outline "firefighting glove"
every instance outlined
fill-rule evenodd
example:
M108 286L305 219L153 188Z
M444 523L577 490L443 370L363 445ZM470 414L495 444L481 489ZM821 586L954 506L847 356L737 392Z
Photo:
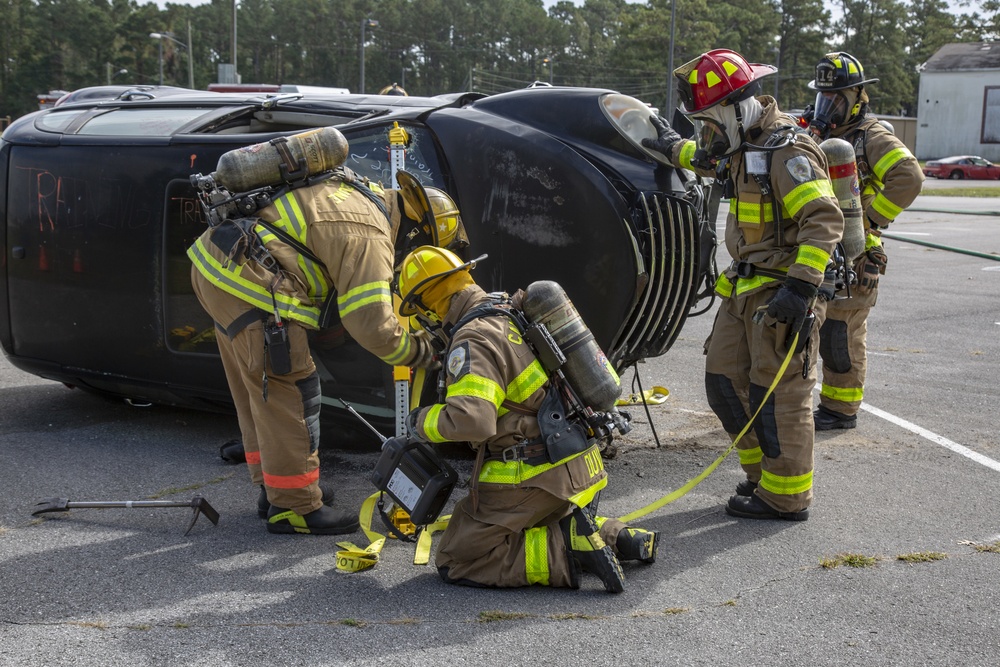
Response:
M647 148L658 151L670 159L673 146L683 138L662 118L655 115L651 115L649 120L658 134L658 139L653 139L643 138L642 145Z
M818 292L818 288L810 283L791 277L787 277L782 285L768 303L766 314L781 323L786 323L790 325L790 333L799 332L806 319L812 302Z
M432 370L440 368L440 363L436 356L437 352L434 346L432 337L424 329L410 334L411 344L414 351L414 356L407 365L412 368L424 368Z
M881 245L874 245L859 257L856 263L855 270L858 277L858 293L864 294L870 293L877 288L880 275L884 275L887 265L887 257Z
M407 416L405 423L405 429L407 438L411 441L426 441L420 434L418 427L420 408L418 408L411 411Z

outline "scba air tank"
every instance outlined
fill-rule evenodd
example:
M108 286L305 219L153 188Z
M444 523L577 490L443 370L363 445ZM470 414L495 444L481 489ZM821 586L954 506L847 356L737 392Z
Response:
M844 216L845 224L842 242L848 261L853 261L865 250L865 233L855 152L850 143L838 138L831 138L821 142L820 147L826 155L828 163L828 170L834 192Z
M537 281L527 286L522 304L524 312L531 322L544 324L567 359L561 369L572 387L585 405L596 411L610 411L621 394L620 379L566 293L558 283L551 281Z
M347 158L348 142L338 129L330 127L325 127L232 150L220 156L216 170L212 175L215 181L232 192L243 192L266 186L303 179L339 167Z

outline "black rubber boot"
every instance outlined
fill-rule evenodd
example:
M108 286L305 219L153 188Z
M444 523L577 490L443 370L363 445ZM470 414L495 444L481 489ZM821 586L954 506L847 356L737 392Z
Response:
M792 512L781 512L773 508L756 495L744 496L737 495L731 497L725 509L728 515L744 518L757 519L768 519L792 521L804 521L808 519L809 513L808 509Z
M268 513L267 530L272 533L285 534L305 534L324 535L347 534L355 532L359 529L357 514L334 509L325 505L314 511L301 516L293 511L276 507L272 505Z
M612 550L601 538L596 523L584 510L576 508L571 515L560 520L559 524L563 534L566 547L571 563L583 571L596 575L602 581L607 592L618 593L624 591L624 575L619 562ZM577 587L578 581L574 576L573 587Z
M759 483L746 479L737 484L736 489L736 494L739 496L752 496Z
M260 485L260 493L257 501L258 515L261 518L266 519L268 515L271 505L267 497L265 486ZM326 506L332 506L334 502L334 492L332 488L321 483L320 486L322 493L322 503Z
M615 547L619 561L637 560L646 563L651 564L655 562L659 539L659 532L636 528L626 527L620 531L616 540Z
M220 456L224 462L234 464L245 463L246 459L244 447L242 439L233 439L223 444L220 448Z
M856 428L857 422L857 415L850 416L831 410L821 405L814 412L814 426L816 431L821 431L839 429L851 429Z

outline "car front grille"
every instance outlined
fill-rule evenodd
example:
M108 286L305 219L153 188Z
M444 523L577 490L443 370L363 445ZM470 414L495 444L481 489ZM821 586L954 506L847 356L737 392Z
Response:
M619 369L624 369L642 359L664 354L676 339L687 316L699 280L698 269L700 228L696 209L685 200L658 192L638 193L632 213L636 257L638 289L631 313L612 346L611 361Z

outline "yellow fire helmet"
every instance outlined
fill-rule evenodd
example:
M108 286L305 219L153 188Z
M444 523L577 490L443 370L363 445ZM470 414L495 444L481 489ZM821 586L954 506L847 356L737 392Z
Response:
M432 186L423 186L410 172L400 171L395 175L403 197L405 214L410 218L422 222L423 231L430 235L433 245L446 248L452 247L462 228L460 212L453 199L444 191Z
M399 313L407 317L423 314L438 320L446 316L450 296L474 283L469 271L488 256L484 254L468 262L464 262L454 253L444 248L433 246L421 246L408 254L402 263L398 283L398 289L401 300Z
M379 92L380 95L400 96L408 96L408 93L404 89L394 82L393 84L383 87Z

